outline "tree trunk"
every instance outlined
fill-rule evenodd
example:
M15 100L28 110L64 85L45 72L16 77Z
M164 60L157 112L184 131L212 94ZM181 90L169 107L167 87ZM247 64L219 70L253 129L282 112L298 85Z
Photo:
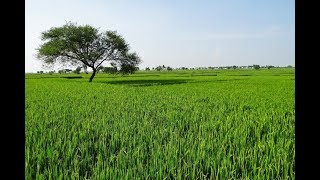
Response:
M96 74L96 69L93 69L93 72L89 80L89 82L92 82L93 79Z

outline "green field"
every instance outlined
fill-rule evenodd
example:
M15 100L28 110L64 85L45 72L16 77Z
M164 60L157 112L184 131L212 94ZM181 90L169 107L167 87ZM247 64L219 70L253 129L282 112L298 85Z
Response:
M26 179L219 179L294 179L295 171L295 136L294 132L295 114L295 73L293 68L274 69L246 70L209 70L160 72L152 71L140 71L127 77L115 76L99 73L94 79L92 83L88 83L90 74L47 75L27 74L26 79L25 127L26 135L25 163Z

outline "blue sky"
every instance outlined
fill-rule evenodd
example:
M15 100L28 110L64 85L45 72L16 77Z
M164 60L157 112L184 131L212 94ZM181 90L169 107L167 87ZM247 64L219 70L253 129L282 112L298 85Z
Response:
M142 59L141 68L163 65L174 67L200 67L234 65L249 65L253 64L283 66L295 65L295 5L293 0L201 0L197 1L185 0L156 0L152 1L142 0L57 0L53 1L45 0L26 0L25 5L25 72L35 72L43 69L40 62L35 57L36 49L41 42L40 38L41 32L57 26L62 26L68 21L75 22L80 25L87 24L98 27L102 30L115 30L124 37L131 47L132 51L136 51Z

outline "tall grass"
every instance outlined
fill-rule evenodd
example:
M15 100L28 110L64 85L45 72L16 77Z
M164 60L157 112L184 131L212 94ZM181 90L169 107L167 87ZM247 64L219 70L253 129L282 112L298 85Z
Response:
M88 83L86 78L77 79L53 78L26 78L26 150L25 159L26 179L182 179L294 179L294 160L295 156L294 141L294 71L284 70L282 74L278 70L273 73L266 73L250 70L251 76L232 76L231 70L219 71L216 76L191 76L192 72L196 74L205 74L201 71L189 71L190 76L177 73L158 73L159 77L142 73L127 77L110 78L103 74L98 74L92 83ZM233 74L248 74L248 71L234 71Z

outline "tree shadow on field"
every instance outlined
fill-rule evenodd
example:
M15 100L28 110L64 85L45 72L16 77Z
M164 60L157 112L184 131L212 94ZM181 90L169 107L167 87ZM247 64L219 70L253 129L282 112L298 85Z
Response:
M73 79L75 79L84 78L82 76L63 76L59 78Z
M220 83L225 82L230 82L239 81L243 81L246 79L210 79L206 80L202 80L190 82L191 83L217 83L222 82Z
M104 82L108 84L121 85L139 86L153 86L168 85L181 84L186 83L189 81L185 79L160 79L158 80L120 80L110 81Z

